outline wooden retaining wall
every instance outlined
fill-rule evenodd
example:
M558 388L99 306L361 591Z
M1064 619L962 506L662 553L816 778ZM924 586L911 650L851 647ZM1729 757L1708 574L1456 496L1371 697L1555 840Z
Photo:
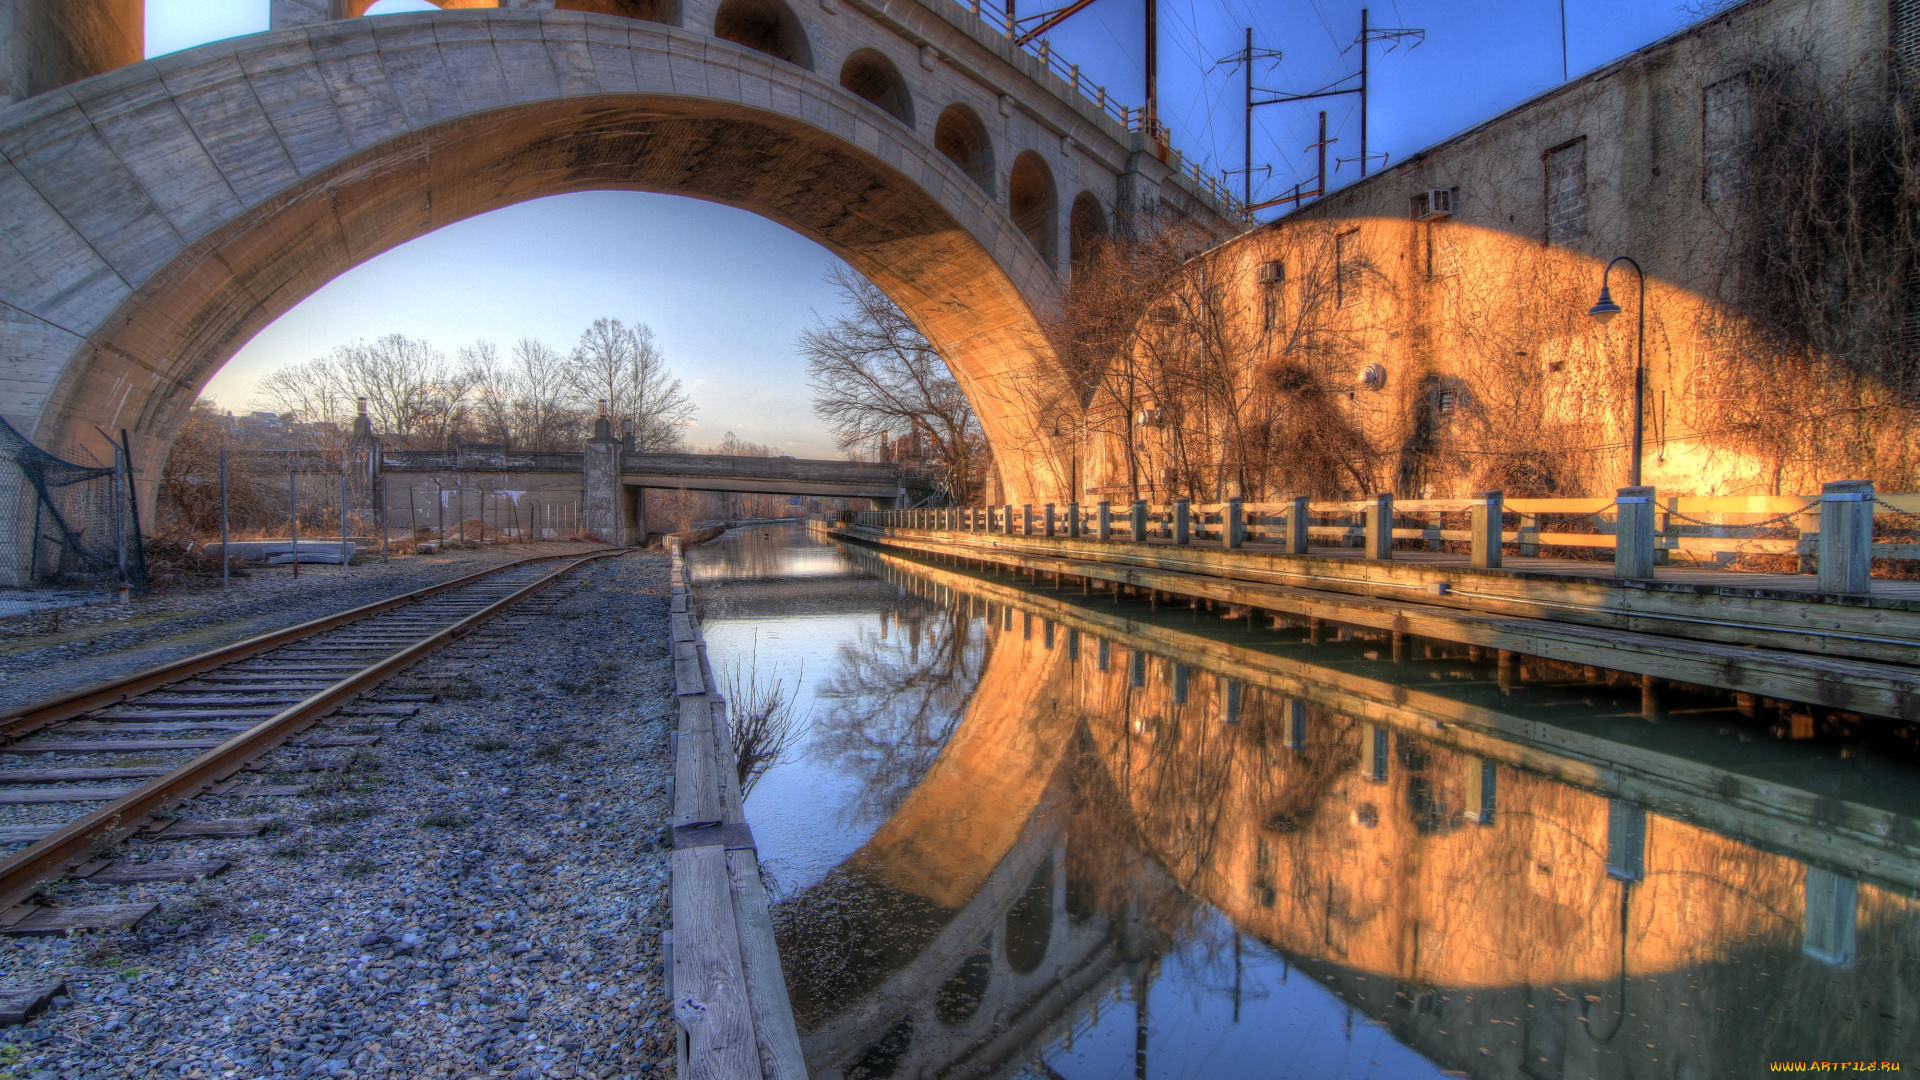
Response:
M679 1029L678 1077L687 1080L803 1080L807 1075L776 946L750 825L745 821L725 702L713 680L685 559L678 543L670 541L671 573L670 619L678 713L672 800L671 925L668 962L674 1015Z

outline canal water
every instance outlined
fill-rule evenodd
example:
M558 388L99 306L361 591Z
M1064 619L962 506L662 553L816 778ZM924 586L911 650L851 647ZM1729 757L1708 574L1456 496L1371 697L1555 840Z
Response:
M774 692L790 706L788 744L753 782L745 805L773 891L777 941L812 1077L1014 1077L1031 1080L1317 1077L1697 1078L1759 1075L1774 1062L1867 1062L1920 1073L1920 772L1907 731L1887 722L1432 640L1109 596L814 538L799 525L736 530L690 554L712 666L736 707Z

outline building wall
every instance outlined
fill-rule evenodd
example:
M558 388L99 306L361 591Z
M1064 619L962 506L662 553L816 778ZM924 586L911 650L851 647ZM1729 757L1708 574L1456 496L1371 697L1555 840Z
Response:
M1887 489L1913 490L1916 452L1905 390L1869 373L1862 357L1779 344L1751 319L1760 144L1771 115L1761 106L1789 74L1794 94L1823 98L1844 116L1883 114L1891 95L1889 6L1876 0L1752 0L1567 84L1222 246L1189 266L1187 276L1141 326L1133 362L1151 370L1153 350L1229 358L1237 381L1200 419L1143 418L1106 394L1091 410L1089 493L1126 498L1126 442L1135 442L1148 497L1273 497L1297 490L1325 496L1391 490L1405 497L1448 497L1498 487L1513 495L1603 494L1626 482L1639 290L1630 266L1615 267L1609 286L1625 314L1604 326L1589 318L1609 258L1628 254L1646 269L1645 481L1677 494L1804 493L1831 479L1870 477ZM1214 443L1211 474L1171 478L1165 473L1180 422ZM1435 189L1451 199L1452 214L1423 220L1414 202ZM1222 431L1248 423L1273 425L1229 449ZM1873 253L1893 276L1909 255L1894 249ZM1262 283L1261 266L1278 263L1280 283Z

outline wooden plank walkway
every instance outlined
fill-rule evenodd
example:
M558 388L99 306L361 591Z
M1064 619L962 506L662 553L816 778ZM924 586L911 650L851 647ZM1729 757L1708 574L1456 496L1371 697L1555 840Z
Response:
M1067 573L1131 587L1145 586L1148 575L1169 574L1265 589L1283 587L1321 595L1395 600L1432 609L1516 617L1732 645L1797 651L1830 657L1913 665L1920 654L1920 598L1908 598L1908 583L1875 582L1873 596L1825 594L1799 575L1757 575L1726 571L1661 568L1653 579L1617 579L1608 563L1540 559L1536 569L1515 558L1500 568L1476 568L1440 553L1396 553L1392 560L1362 558L1352 549L1328 548L1297 556L1254 545L1229 552L1215 543L1172 544L839 525L834 534L949 557L971 558L1048 573ZM1244 602L1265 606L1252 595Z
M1440 574L1406 562L1332 561L1314 556L1287 556L1023 537L979 539L969 534L875 529L857 526L832 533L931 558L967 561L1115 595L1195 598L1248 617L1257 612L1384 630L1629 672L1658 679L1726 689L1910 721L1920 719L1920 612L1891 612L1905 621L1882 620L1889 612L1853 604L1819 604L1682 591L1667 597L1591 581L1541 590L1536 582L1503 570L1440 568ZM1806 613L1831 607L1825 623Z
M724 700L715 690L685 560L677 543L671 541L672 575L670 618L678 708L673 805L670 978L674 1014L680 1029L678 1075L685 1080L805 1080L806 1070L781 967L750 828L745 820Z

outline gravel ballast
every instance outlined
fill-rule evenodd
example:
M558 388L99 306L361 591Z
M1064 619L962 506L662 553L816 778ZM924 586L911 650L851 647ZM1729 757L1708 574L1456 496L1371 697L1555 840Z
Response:
M108 601L0 619L0 712L170 662L240 640L476 572L513 560L590 549L595 545L543 543L479 547L381 560L378 556L357 557L353 566L303 565L296 580L288 567L258 567L232 579L225 593L217 586L173 589L134 597L127 606Z
M301 797L198 799L185 810L190 818L274 816L276 824L258 838L128 844L125 860L229 859L233 868L203 882L112 886L67 882L53 887L60 906L158 901L162 908L132 931L0 943L0 983L12 988L65 980L69 991L29 1025L0 1030L0 1076L45 1080L86 1077L598 1077L667 1075L673 1068L673 1032L660 969L668 858L663 842L673 705L665 555L637 553L587 566L553 588L570 590L545 610L499 620L382 686L388 692L441 694L370 747L275 751L262 782L308 784ZM362 600L335 596L335 610L407 588L388 579ZM442 580L476 568L452 562L435 568Z

